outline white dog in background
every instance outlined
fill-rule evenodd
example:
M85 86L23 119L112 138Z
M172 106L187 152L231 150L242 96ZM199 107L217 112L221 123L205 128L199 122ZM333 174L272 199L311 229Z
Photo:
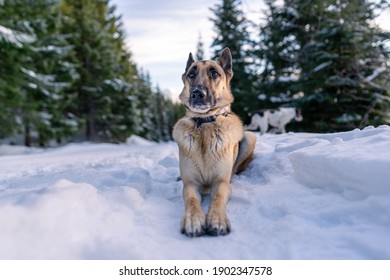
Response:
M304 120L299 109L293 107L289 107L283 108L274 109L269 109L263 110L259 112L254 113L251 118L251 123L244 128L247 130L255 130L260 129L261 134L267 133L269 126L274 127L278 133L286 133L285 127L290 121L294 119L298 122Z

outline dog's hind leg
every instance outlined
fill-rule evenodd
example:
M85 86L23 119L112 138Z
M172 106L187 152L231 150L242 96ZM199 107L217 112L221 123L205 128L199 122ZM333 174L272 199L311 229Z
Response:
M233 169L233 174L239 173L245 170L248 165L252 160L253 159L253 155L256 143L256 136L253 132L245 131L244 134L244 138L240 141L238 154Z

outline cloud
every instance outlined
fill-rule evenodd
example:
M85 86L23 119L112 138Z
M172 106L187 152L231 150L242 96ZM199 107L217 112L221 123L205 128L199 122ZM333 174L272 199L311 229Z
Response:
M199 34L201 32L207 56L207 49L211 42L211 38L214 36L212 22L208 19L213 15L209 8L214 5L211 1L142 1L135 1L115 0L111 2L117 6L117 11L122 17L127 36L126 43L129 47L133 55L134 61L141 67L150 72L153 84L157 84L163 89L169 89L178 93L181 89L182 85L181 77L185 64L189 52L195 52Z
M205 51L205 58L210 58L209 48L215 35L213 28L213 23L209 20L214 16L210 8L221 2L218 0L203 0L193 1L171 0L167 1L151 0L144 1L114 0L111 3L117 6L117 11L122 17L127 36L126 44L128 45L136 64L150 73L153 84L158 84L161 89L167 89L179 93L182 87L181 77L189 52L195 53L199 35L201 33ZM243 2L243 8L253 20L260 17L259 12L262 1L248 0Z

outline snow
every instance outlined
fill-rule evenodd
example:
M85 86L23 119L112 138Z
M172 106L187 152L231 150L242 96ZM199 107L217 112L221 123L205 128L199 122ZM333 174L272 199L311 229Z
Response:
M0 156L9 155L27 154L39 152L41 152L43 151L37 148L29 148L24 146L8 145L4 144L0 144ZM2 158L0 158L1 162L2 160Z
M176 180L179 174L178 150L175 143L152 143L138 137L132 137L123 145L85 143L44 150L13 149L3 145L1 149L9 151L0 160L0 259L390 259L390 126L382 126L330 134L289 133L281 135L257 135L255 158L247 170L232 179L233 193L227 209L232 225L232 233L223 237L188 238L179 232L179 223L184 209L181 195L182 182Z
M155 142L148 140L145 139L141 137L136 135L132 135L126 140L126 144L131 145L142 145L149 146L154 144Z
M367 128L362 131L358 130L351 133L341 133L329 142L329 140L321 141L312 146L292 152L289 156L296 177L298 181L306 185L336 191L334 192L355 193L361 196L373 194L380 195L385 195L389 193L390 183L390 135L387 133L377 135L377 131ZM358 134L358 139L350 139L352 133ZM321 152L321 157L316 156ZM371 134L375 134L374 139Z
M297 18L300 18L300 16L298 12L295 8L289 7L287 7L287 13Z
M373 73L364 79L367 80L365 81L371 82L375 79L380 75L383 73L387 72L385 71L389 72L389 70L385 67L382 67L374 69Z
M293 76L279 76L278 79L278 81L283 82L288 82L297 81L297 77Z
M20 48L23 46L23 43L31 43L35 41L36 39L34 36L30 35L20 32L12 30L4 26L0 25L0 40L5 40L3 41L8 42Z
M332 61L327 61L329 62L325 62L317 66L313 69L313 72L317 72L320 71L329 66L332 64Z

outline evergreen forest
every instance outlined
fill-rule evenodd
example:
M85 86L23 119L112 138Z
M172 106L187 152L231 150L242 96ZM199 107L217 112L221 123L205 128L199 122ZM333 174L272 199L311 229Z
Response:
M151 78L147 71L138 67L125 43L125 32L122 20L110 0L0 0L0 141L42 147L75 141L87 141L121 143L134 134L156 141L167 141L171 139L172 128L177 119L184 114L184 107L166 98L160 89L152 85ZM299 131L318 132L341 131L373 125L390 124L390 33L375 25L375 19L390 5L387 1L339 0L290 0L278 1L264 0L266 8L258 13L261 23L255 24L247 19L240 0L222 0L210 7L215 33L210 50L215 59L225 46L232 50L234 75L231 86L235 101L233 109L247 124L252 113L261 109L293 106L301 108L305 120L294 128ZM202 60L205 47L199 34L199 42L196 47L196 58Z
M211 47L215 57L226 45L232 49L234 76L232 82L232 91L235 97L234 109L246 123L252 114L260 109L284 107L299 107L303 114L304 120L293 130L312 132L328 132L343 131L373 125L390 124L390 30L382 30L375 21L382 12L389 9L390 2L382 0L289 0L279 1L265 0L266 9L258 14L262 21L258 26L249 21L243 12L241 0L224 0L211 8L215 16L211 19L215 25L216 34Z
M0 2L0 139L10 139L28 146L45 146L72 141L110 142L115 143L123 142L133 133L154 141L166 141L171 139L171 130L178 116L182 115L184 109L164 96L159 88L153 87L148 72L138 68L124 42L125 32L121 18L109 0L5 0Z

